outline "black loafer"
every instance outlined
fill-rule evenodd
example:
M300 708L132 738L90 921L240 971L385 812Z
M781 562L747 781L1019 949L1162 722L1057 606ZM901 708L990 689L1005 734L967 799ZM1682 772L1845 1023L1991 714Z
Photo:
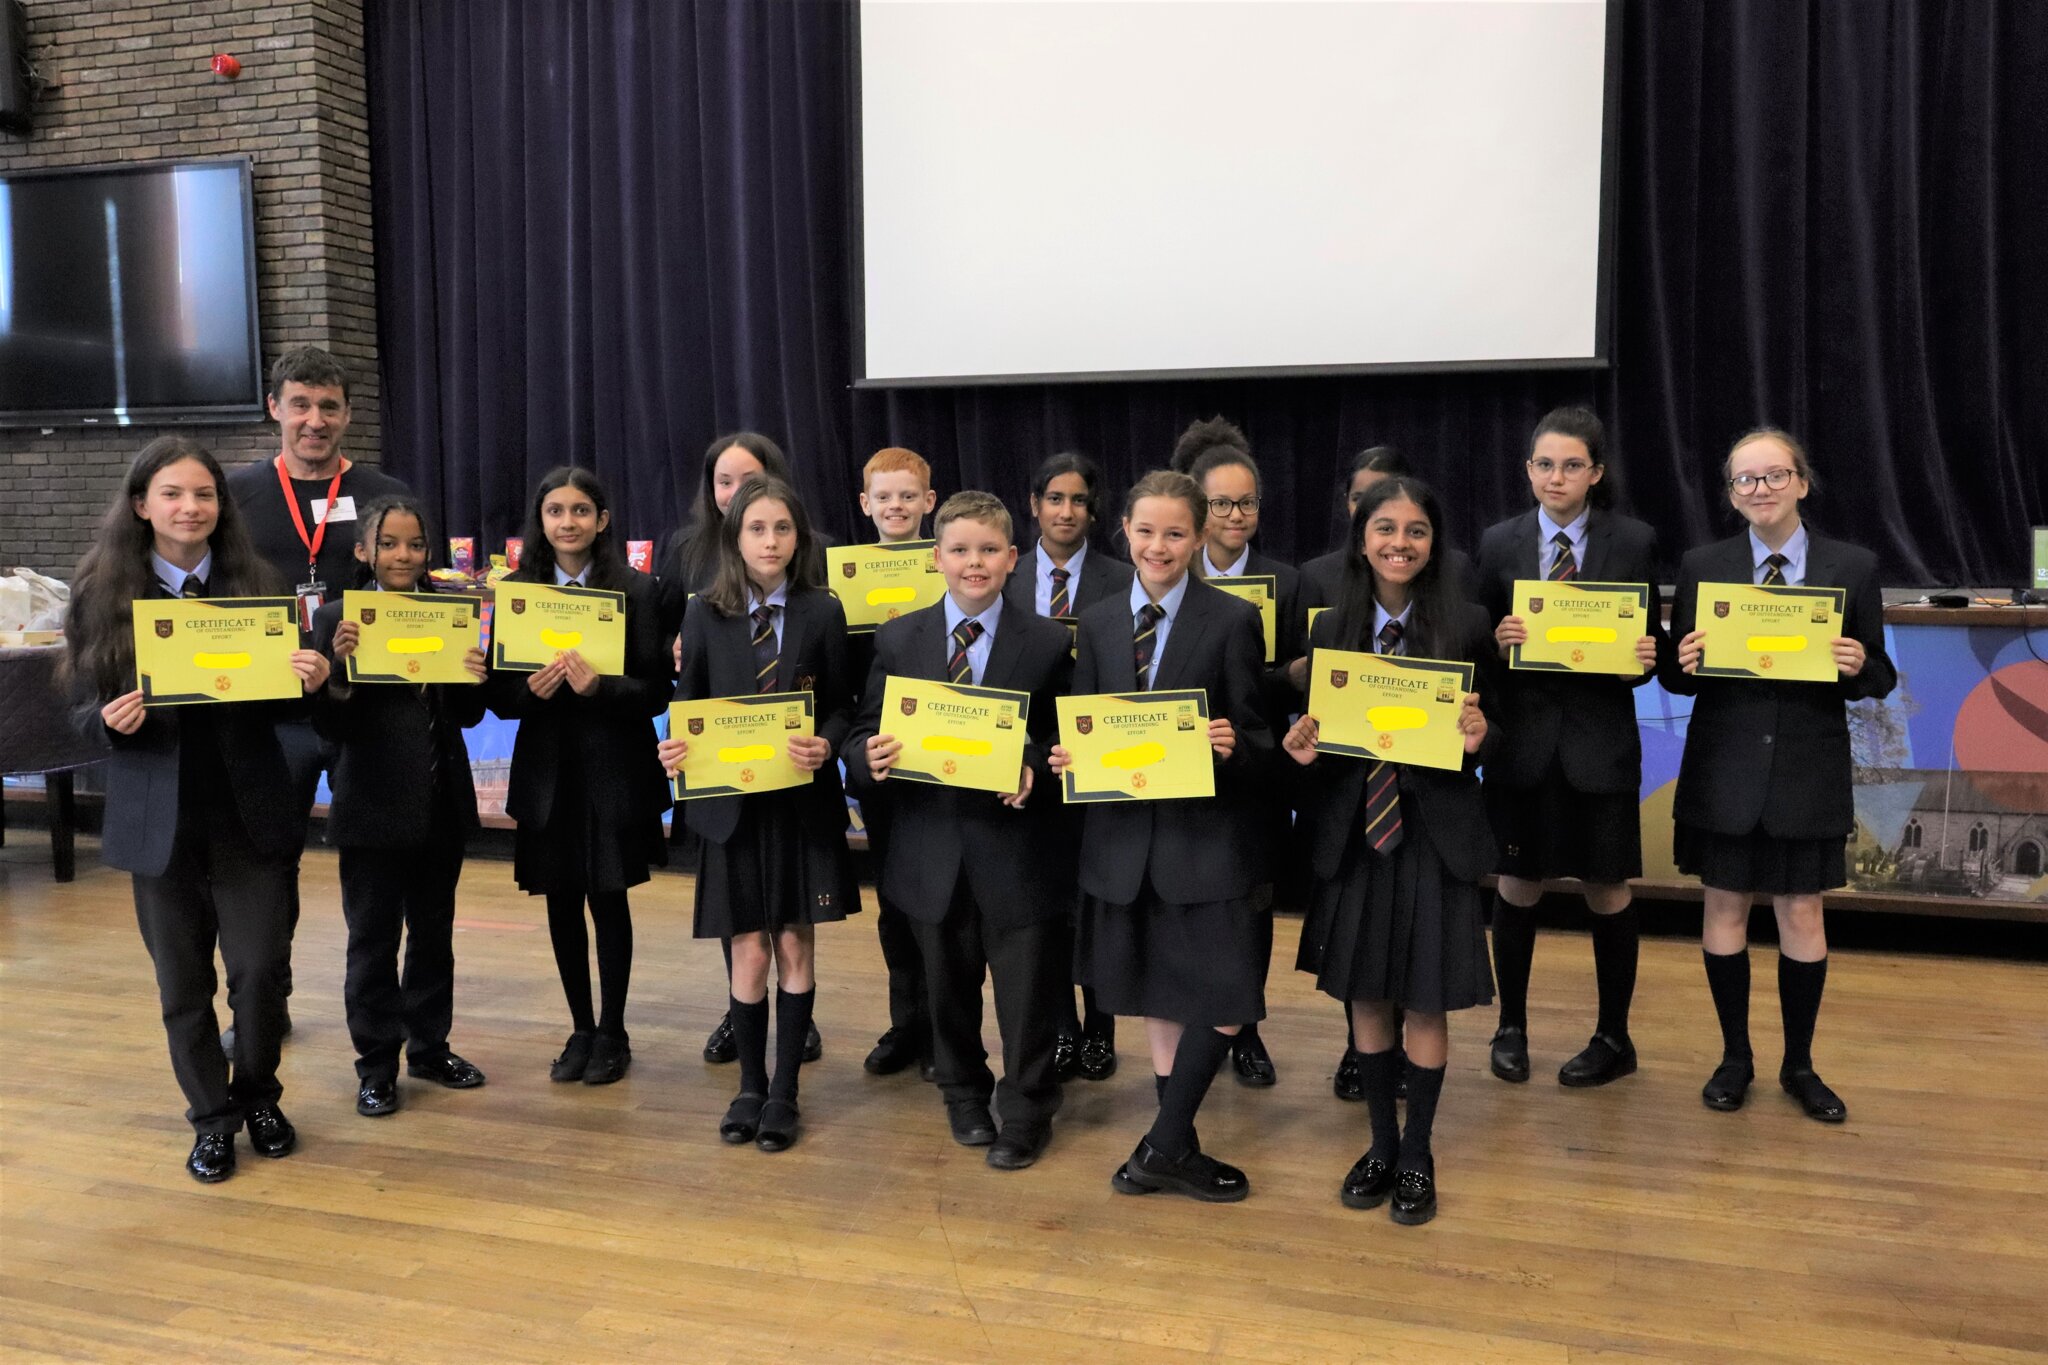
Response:
M1733 1112L1741 1108L1754 1077L1754 1070L1750 1059L1725 1057L1702 1089L1702 1101L1708 1108L1724 1112Z
M891 1075L904 1070L920 1060L923 1036L928 1036L928 1029L892 1026L884 1032L863 1062L864 1070L873 1075Z
M1363 1210L1375 1209L1387 1201L1395 1188L1396 1174L1390 1162L1368 1151L1350 1169L1340 1188L1340 1201L1346 1207Z
M709 1064L728 1064L737 1060L737 1044L733 1032L729 1012L720 1019L708 1036L702 1050L703 1059Z
M479 1068L456 1054L449 1052L420 1061L408 1060L407 1073L411 1076L432 1081L447 1088L462 1089L479 1087L485 1083L485 1077Z
M1361 1102L1364 1098L1358 1055L1355 1050L1347 1048L1333 1077L1333 1090L1337 1099L1348 1102Z
M204 1183L219 1183L234 1174L236 1167L234 1133L199 1133L185 1165L188 1172L194 1179Z
M1048 1126L1026 1127L1020 1124L1011 1124L1006 1126L990 1147L985 1159L988 1166L998 1170L1012 1171L1024 1169L1034 1164L1049 1142L1050 1131Z
M1432 1220L1437 1213L1437 1196L1432 1174L1404 1169L1396 1176L1390 1213L1393 1222L1406 1226L1419 1226Z
M587 1066L581 1079L587 1085L602 1085L614 1083L622 1078L629 1068L632 1054L627 1040L599 1033L592 1042Z
M814 1021L809 1025L801 1058L804 1063L815 1063L821 1059L823 1051L822 1037Z
M551 1064L550 1079L556 1082L578 1082L584 1080L596 1035L594 1031L575 1031L568 1037L561 1053Z
M799 1133L799 1112L796 1101L770 1097L763 1106L758 1123L755 1142L758 1149L765 1152L781 1152L793 1145Z
M742 1145L755 1141L766 1097L758 1092L742 1092L732 1102L719 1126L719 1137L728 1145Z
M1492 1040L1490 1048L1490 1068L1495 1076L1507 1082L1518 1083L1528 1082L1530 1071L1526 1029L1513 1026L1503 1026L1498 1029Z
M356 1099L356 1109L359 1115L370 1117L385 1117L397 1112L400 1105L395 1079L380 1079L361 1083Z
M997 1131L985 1101L965 1100L958 1101L950 1100L946 1102L947 1119L953 1140L960 1145L971 1147L989 1146L997 1140Z
M1258 1088L1270 1087L1276 1084L1277 1072L1261 1037L1256 1032L1247 1036L1240 1033L1232 1048L1233 1065L1236 1078L1241 1085Z
M273 1104L256 1109L247 1116L246 1124L252 1148L259 1155L273 1159L282 1158L294 1150L296 1142L296 1131L279 1107Z
M1638 1068L1637 1053L1631 1041L1625 1038L1613 1039L1603 1034L1595 1034L1585 1049L1561 1066L1558 1078L1560 1084L1567 1087L1580 1088L1601 1086L1634 1073Z
M1844 1122L1847 1116L1846 1105L1817 1075L1811 1067L1781 1071L1780 1079L1781 1087L1798 1101L1807 1116L1821 1122L1836 1124Z
M1074 1079L1079 1070L1079 1056L1078 1041L1073 1034L1061 1033L1057 1036L1054 1053L1054 1067L1056 1079L1065 1082Z
M1249 1180L1241 1170L1210 1157L1193 1147L1177 1158L1167 1158L1145 1139L1112 1180L1113 1188L1123 1193L1175 1192L1203 1202L1239 1202L1250 1194Z
M1084 1079L1091 1081L1105 1081L1115 1074L1118 1064L1113 1035L1100 1033L1091 1033L1083 1036L1078 1051L1078 1073Z

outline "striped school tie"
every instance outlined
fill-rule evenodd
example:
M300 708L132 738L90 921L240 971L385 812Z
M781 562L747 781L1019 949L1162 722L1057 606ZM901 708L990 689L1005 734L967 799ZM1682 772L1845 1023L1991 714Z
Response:
M1053 617L1062 617L1070 614L1069 582L1071 575L1068 569L1060 567L1050 570L1052 585L1047 614Z
M1399 847L1403 837L1397 766L1382 760L1374 762L1368 772L1365 811L1365 834L1374 852L1389 856ZM1389 620L1378 636L1378 653L1393 654L1397 652L1403 629L1398 621Z
M977 620L965 620L950 633L954 646L948 664L948 678L951 683L961 685L971 685L973 681L969 651L985 629Z
M1154 657L1158 624L1166 615L1165 609L1156 603L1147 602L1134 617L1134 660L1138 688L1149 689L1148 673Z
M185 579L181 589L180 596L187 599L202 598L206 596L207 590L207 584L196 575L188 575Z
M1572 549L1570 537L1563 531L1559 531L1552 538L1552 542L1556 548L1553 562L1547 578L1552 581L1565 581L1575 577L1578 567Z
M770 693L778 691L778 676L779 649L774 629L774 607L764 603L752 613L754 632L752 641L757 675L757 692Z
M1765 563L1766 569L1760 584L1764 586L1778 586L1788 584L1782 571L1789 563L1789 558L1776 552L1766 557Z

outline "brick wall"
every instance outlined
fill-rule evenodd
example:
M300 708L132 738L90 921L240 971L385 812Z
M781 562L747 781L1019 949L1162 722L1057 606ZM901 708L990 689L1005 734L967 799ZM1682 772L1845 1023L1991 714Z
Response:
M253 157L261 330L266 359L298 343L325 345L349 367L353 418L346 449L361 462L378 459L379 416L362 14L357 0L28 0L30 59L57 83L37 99L34 132L26 138L0 134L0 171L183 157L241 155ZM255 422L231 425L94 429L0 429L0 565L21 564L67 579L128 460L139 447L166 429L192 434L232 465L275 452L275 427ZM243 73L232 83L210 73L210 57L221 50L239 57Z

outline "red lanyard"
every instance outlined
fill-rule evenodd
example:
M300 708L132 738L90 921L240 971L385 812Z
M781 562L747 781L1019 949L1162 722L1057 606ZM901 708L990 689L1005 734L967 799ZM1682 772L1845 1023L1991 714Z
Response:
M299 537L309 554L309 570L317 565L317 556L323 542L327 521L333 512L341 480L348 466L346 459L330 483L314 532L309 538L304 518L298 506L295 491L285 471L283 455L278 455L274 461L284 499Z

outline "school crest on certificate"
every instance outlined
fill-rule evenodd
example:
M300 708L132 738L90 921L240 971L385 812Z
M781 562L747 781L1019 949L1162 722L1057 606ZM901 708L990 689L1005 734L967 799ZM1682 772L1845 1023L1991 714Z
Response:
M304 684L291 667L291 654L300 646L295 598L136 599L132 610L138 684L147 706L286 699L301 696Z
M1057 697L1060 741L1072 759L1063 776L1063 796L1069 802L1164 800L1214 796L1214 760L1208 737L1209 711L1204 689Z
M880 624L937 602L945 593L945 581L934 560L935 540L921 540L901 543L827 547L827 586L841 602L850 633L873 632Z
M688 741L684 762L671 779L671 794L678 802L705 797L749 794L807 785L814 775L798 768L788 755L787 739L814 734L814 694L803 692L750 695L671 703L668 709L669 736Z
M1318 648L1312 654L1308 712L1318 720L1317 752L1450 770L1463 768L1465 739L1458 724L1464 696L1472 690L1474 669L1471 663Z
M902 750L890 780L907 780L1010 794L1019 788L1030 702L1029 693L938 682L891 675L887 676L879 728L902 742Z

